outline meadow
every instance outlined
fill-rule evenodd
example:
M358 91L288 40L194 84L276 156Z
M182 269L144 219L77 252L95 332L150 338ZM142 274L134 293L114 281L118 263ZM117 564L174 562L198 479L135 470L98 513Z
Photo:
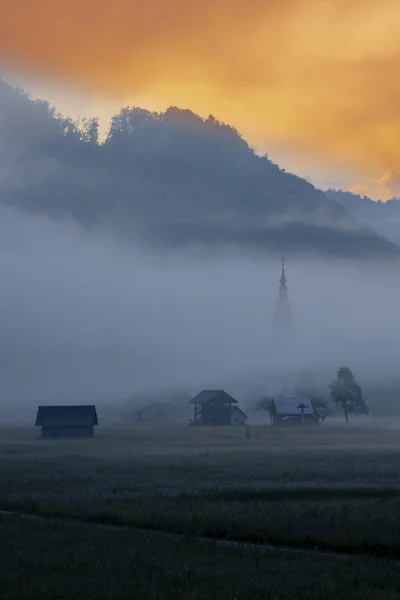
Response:
M135 597L181 598L290 598L301 585L297 598L337 598L345 593L346 598L395 598L400 585L394 561L400 559L400 432L381 428L329 427L301 432L279 432L263 427L248 439L243 428L144 428L124 426L99 427L93 440L39 440L37 429L7 427L0 430L0 509L39 515L54 520L30 521L4 515L0 519L1 544L13 549L2 553L0 577L8 581L8 598L125 598L135 585ZM211 540L227 540L275 545L275 551L245 547L223 546ZM58 562L63 576L41 580ZM17 572L22 563L28 587L23 591ZM121 591L112 596L104 594L108 585ZM166 532L183 535L174 539L154 532ZM80 585L82 593L71 592Z

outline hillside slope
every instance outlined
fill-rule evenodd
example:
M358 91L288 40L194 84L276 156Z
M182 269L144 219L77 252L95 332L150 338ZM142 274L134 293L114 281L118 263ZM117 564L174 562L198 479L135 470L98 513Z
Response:
M343 206L304 180L281 169L267 158L258 156L234 129L215 120L212 116L204 120L190 111L172 107L161 114L137 108L124 108L113 119L105 143L99 144L96 119L80 123L62 118L43 101L34 101L22 92L0 81L0 142L2 151L0 165L0 198L2 202L25 210L60 217L71 217L90 227L100 225L140 243L169 248L197 246L209 249L237 247L252 251L370 257L399 256L399 249L351 217Z
M380 235L385 237L394 243L400 244L400 200L396 199L388 200L387 202L375 201L366 196L362 196L345 191L329 189L325 193L327 197L342 204L350 215L351 215L360 222L373 229Z

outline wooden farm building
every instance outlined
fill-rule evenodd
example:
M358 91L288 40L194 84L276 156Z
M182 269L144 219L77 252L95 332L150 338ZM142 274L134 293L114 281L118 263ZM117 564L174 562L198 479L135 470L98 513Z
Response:
M297 398L275 397L272 402L270 409L271 423L276 426L282 427L286 427L306 425L318 425L320 419L314 410L312 404L311 399L307 398Z
M94 426L98 425L98 419L95 405L70 405L68 406L39 406L38 408L35 426L41 427L41 438L72 438L93 437L94 433Z
M247 416L240 407L236 405L232 405L231 410L231 425L244 425L248 417Z
M188 402L194 406L194 418L191 423L193 425L212 425L217 426L236 425L240 425L244 424L247 417L243 411L237 405L238 401L228 394L223 390L203 390Z

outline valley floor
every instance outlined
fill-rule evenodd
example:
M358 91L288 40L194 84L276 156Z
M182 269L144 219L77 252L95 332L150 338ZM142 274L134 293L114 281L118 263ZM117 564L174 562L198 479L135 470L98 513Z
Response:
M94 440L44 441L36 439L37 430L9 428L0 429L0 509L42 515L50 520L33 521L5 515L0 517L0 576L7 599L49 598L72 599L133 598L312 598L397 598L400 581L395 560L400 559L400 433L376 428L321 428L311 432L276 432L261 426L247 439L244 428L208 429L183 427L174 429L99 428ZM209 538L275 544L290 549L285 552L219 545L214 542L154 535L153 530L194 535ZM124 525L122 529L96 526L101 523ZM316 548L329 552L325 555L310 551ZM139 532L129 527L148 529Z

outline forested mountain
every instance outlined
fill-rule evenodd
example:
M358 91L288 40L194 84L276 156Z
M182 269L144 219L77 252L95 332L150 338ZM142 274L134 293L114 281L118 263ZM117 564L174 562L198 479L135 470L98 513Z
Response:
M306 181L281 169L265 156L259 157L235 130L210 116L205 121L190 111L172 107L160 114L137 108L124 108L113 118L106 141L99 143L97 119L76 123L59 115L44 101L34 101L21 91L0 81L0 198L2 203L56 217L69 216L91 227L102 226L137 242L165 247L196 246L212 248L236 246L251 250L292 253L310 253L365 257L398 256L398 248L352 218L342 206Z
M325 192L328 197L334 201L339 202L346 208L347 212L359 221L372 228L379 234L386 237L396 244L400 244L400 200L396 199L388 200L387 202L375 201L368 197L355 194L346 191L329 189Z

